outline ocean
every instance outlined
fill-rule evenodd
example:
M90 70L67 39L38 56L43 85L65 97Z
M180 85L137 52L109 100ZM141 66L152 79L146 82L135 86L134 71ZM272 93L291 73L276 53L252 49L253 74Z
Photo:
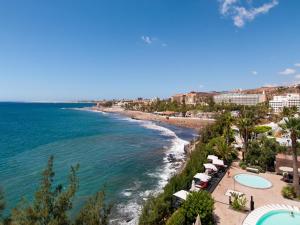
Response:
M16 205L22 197L31 200L40 180L42 171L45 167L49 156L54 155L55 182L64 184L67 180L70 166L79 163L80 167L78 174L79 178L79 189L74 200L74 208L72 212L74 215L88 198L105 186L108 201L114 203L111 224L124 224L133 225L137 224L138 218L142 203L150 195L159 192L167 182L170 177L181 165L185 157L183 147L197 135L195 130L146 121L135 120L116 114L86 111L80 109L91 104L37 103L0 103L0 186L4 191L7 206L6 213ZM170 153L177 159L171 162L167 159Z

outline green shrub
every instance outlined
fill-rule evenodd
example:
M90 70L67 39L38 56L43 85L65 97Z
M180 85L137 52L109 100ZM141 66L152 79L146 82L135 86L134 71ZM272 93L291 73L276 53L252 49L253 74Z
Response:
M202 191L198 192L194 192L190 194L185 202L184 201L183 208L185 213L186 219L186 223L187 225L192 224L194 223L197 216L198 215L200 216L202 224L209 225L213 225L213 217L214 201L212 197L211 198L211 194L206 191Z
M247 200L244 194L243 195L239 195L235 193L232 193L231 195L233 199L232 204L233 205L231 205L233 209L238 210L240 211L245 210L247 202Z
M260 134L268 132L272 130L272 128L268 126L256 126L253 131L258 134Z
M293 187L289 185L284 187L283 187L281 191L283 197L285 198L292 199L296 197L296 193L295 192L294 187Z
M244 163L241 167L240 165L241 169L246 170L247 167Z
M172 215L168 220L166 224L167 225L181 225L185 224L185 213L183 209L181 208L174 213Z

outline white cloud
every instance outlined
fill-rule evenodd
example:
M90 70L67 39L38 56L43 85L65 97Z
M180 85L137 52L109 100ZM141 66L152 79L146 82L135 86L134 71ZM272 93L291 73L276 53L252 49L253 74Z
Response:
M149 45L153 43L154 39L149 36L141 36L142 41L147 44L149 44Z
M251 71L251 72L253 75L257 75L258 73L258 72L254 70L255 71Z
M244 26L246 22L249 22L255 19L258 15L267 13L274 7L279 4L278 0L273 0L258 7L253 7L251 3L251 2L247 1L246 4L242 4L243 1L231 0L219 0L220 4L220 12L222 15L231 17L234 23L234 25L240 28Z
M296 74L298 75L295 75L295 79L300 80L300 74Z
M238 1L236 0L222 0L220 1L221 3L220 10L222 14L226 14L229 10L231 6L232 5L236 3Z
M300 63L295 63L294 66L296 67L300 67Z
M279 73L279 74L284 75L289 75L297 73L296 72L296 70L291 68L286 68L286 69L280 72Z

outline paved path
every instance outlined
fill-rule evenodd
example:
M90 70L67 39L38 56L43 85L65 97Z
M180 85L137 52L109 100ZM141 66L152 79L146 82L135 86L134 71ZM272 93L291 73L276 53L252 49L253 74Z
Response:
M228 201L228 197L224 195L228 189L239 191L245 193L248 200L247 205L249 208L250 204L250 196L253 195L255 203L255 208L268 204L273 204L271 203L280 204L286 204L300 207L300 202L289 200L282 197L281 192L282 187L286 185L286 183L280 180L281 176L269 173L264 173L258 174L272 182L273 186L269 189L255 189L243 186L234 181L233 176L239 173L249 173L237 167L237 163L233 163L232 167L230 169L230 178L226 174L215 190L212 194L216 202L214 211L218 222L217 224L226 225L242 225L243 221L246 217L247 213L238 212L229 208Z

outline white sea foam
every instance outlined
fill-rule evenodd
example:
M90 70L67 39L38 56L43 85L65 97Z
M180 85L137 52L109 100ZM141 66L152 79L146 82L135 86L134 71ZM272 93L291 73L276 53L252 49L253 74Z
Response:
M135 120L130 118L122 117L118 117L118 119L138 123L142 126L146 128L158 131L165 136L172 137L172 141L171 146L165 149L165 157L163 158L164 164L162 167L158 168L153 172L146 174L150 177L155 178L159 178L157 186L154 190L147 190L139 193L139 197L145 201L150 196L160 193L163 189L163 187L167 184L169 179L175 174L182 165L183 161L185 158L184 147L188 142L178 137L175 132L167 128L160 126L153 122L149 121ZM119 213L129 220L118 221L117 225L118 224L123 225L137 225L139 216L142 208L142 205L138 203L137 197L133 200L126 204L119 204L118 209ZM168 161L168 155L171 154L174 158L176 163ZM121 193L124 195L129 195L129 192L125 190Z
M82 107L80 108L60 108L63 109L68 109L82 111L86 111L90 112L99 113L105 115L109 113L97 110L92 109L88 107Z

